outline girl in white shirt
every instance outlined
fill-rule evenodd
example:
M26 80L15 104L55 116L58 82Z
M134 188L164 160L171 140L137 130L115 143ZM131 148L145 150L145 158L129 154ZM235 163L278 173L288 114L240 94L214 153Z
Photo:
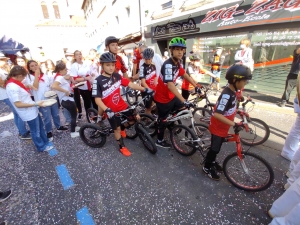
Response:
M32 100L30 94L27 89L22 82L27 74L27 71L23 67L19 66L15 66L10 72L7 78L6 83L6 92L10 101L13 105L18 114L22 120L27 122L29 126L32 139L39 153L40 152L52 150L53 146L49 141L46 135L43 122L38 112L38 107L43 107L43 103L42 101L38 103Z
M92 107L92 84L93 78L95 75L90 64L86 62L83 61L81 52L77 50L77 51L74 52L74 62L71 66L70 70L70 74L75 83L83 82L85 83L84 85L79 87L78 90L74 89L74 96L75 102L77 106L78 112L78 119L82 119L82 113L80 101L80 94L83 99L86 113L88 109ZM94 108L98 109L97 108L96 105Z
M29 60L27 64L28 66L28 70L30 74L31 81L30 85L31 85L35 88L32 91L35 101L38 101L45 100L44 94L48 91L50 91L51 81L51 79L45 74L41 73L41 71L37 62L33 60ZM69 129L61 125L60 122L59 112L57 103L56 103L50 106L39 108L39 111L42 113L46 131L48 139L51 141L53 140L52 128L52 124L51 117L58 132L65 131Z
M52 87L56 92L59 98L59 100L61 104L64 108L68 110L71 116L71 136L72 138L80 136L78 132L80 128L76 126L77 111L75 102L73 97L74 93L71 87L70 86L70 75L67 74L67 69L65 64L61 61L59 62L58 62L55 68L56 76L55 74L54 81Z
M5 70L5 66L7 65L7 60L8 58L2 53L0 53L0 101L4 101L5 104L9 106L9 107L12 111L14 116L14 122L18 130L20 138L26 140L31 139L31 137L29 132L26 128L26 124L25 123L19 116L17 112L14 107L9 100L5 89L5 79L6 81L8 75L8 71Z

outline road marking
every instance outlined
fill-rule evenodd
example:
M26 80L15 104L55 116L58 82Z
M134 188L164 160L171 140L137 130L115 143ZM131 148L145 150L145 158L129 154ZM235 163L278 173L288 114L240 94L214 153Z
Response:
M58 154L57 150L54 148L52 149L49 151L48 151L50 156L54 156Z
M76 213L77 220L79 221L80 225L95 225L95 223L90 213L89 212L87 207L86 206L84 207L78 211Z
M70 188L74 185L74 183L71 177L70 176L68 171L65 165L63 163L62 165L56 166L56 170L61 182L63 186L64 190L66 190Z

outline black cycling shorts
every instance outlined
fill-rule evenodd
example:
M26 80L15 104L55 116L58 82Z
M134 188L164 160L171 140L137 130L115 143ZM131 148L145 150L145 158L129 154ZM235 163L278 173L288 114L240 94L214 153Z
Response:
M166 103L162 103L156 102L156 106L158 111L158 116L160 120L163 120L167 118L170 113L178 110L184 108L184 104L176 97L174 97L170 102Z
M144 104L146 109L150 109L152 105L153 97L154 96L148 96L150 97L144 100ZM144 98L146 95L146 93L142 92L141 93L142 98Z
M112 130L116 130L117 128L121 126L121 117L115 115L112 119L107 118L109 119L108 120L112 129ZM126 116L127 116L128 121L130 121L134 120L133 116L133 112L134 111L131 110L127 111L123 113L122 114Z
M218 154L220 151L222 145L225 139L224 137L216 136L218 135L211 134L211 149L214 153Z
M184 99L188 99L190 94L190 92L191 91L187 90L182 89L181 92L182 95Z

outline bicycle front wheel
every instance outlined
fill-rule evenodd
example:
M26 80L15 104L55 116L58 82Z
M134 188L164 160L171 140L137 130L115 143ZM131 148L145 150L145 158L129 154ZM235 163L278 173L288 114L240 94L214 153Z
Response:
M136 131L139 137L143 144L147 149L150 153L155 154L157 152L157 148L153 140L147 131L144 129L142 124L138 122L135 125Z
M137 92L132 89L128 87L126 89L126 99L129 105L132 106L136 101L137 103L138 97L138 96Z
M98 112L97 110L93 108L90 108L88 109L86 115L87 113L87 120L89 123L96 124L97 122Z
M142 113L141 115L140 113L140 121L139 121L143 126L144 129L148 132L151 137L155 136L157 132L157 128L156 121L154 117L150 115Z
M198 144L197 143L193 141L198 139L197 138L193 131L184 125L180 124L174 126L170 133L170 137L172 144L177 152L185 156L189 156L194 154L196 152L196 148L194 147Z
M80 137L83 142L87 145L94 148L99 148L103 146L106 142L106 135L104 134L99 126L95 124L88 123L81 126L81 127L79 131Z
M207 150L209 146L210 148L211 142L211 134L208 128L208 125L204 123L194 123L195 130L197 137L199 137L201 140L201 142L204 146L204 150ZM192 129L192 125L190 125L189 128Z
M240 160L236 152L235 153L228 155L225 159L223 163L223 168L224 174L231 184L232 183L235 187L247 191L251 191L255 192L262 191L270 187L274 179L274 173L272 168L270 164L266 160L259 156L253 153L247 152L242 153L244 159Z
M241 131L240 132L240 138L242 143L249 146L253 146L262 144L266 141L268 140L270 134L270 130L268 125L263 121L259 119L254 118L250 118L250 120L248 123L249 128L249 132L246 132L245 129Z

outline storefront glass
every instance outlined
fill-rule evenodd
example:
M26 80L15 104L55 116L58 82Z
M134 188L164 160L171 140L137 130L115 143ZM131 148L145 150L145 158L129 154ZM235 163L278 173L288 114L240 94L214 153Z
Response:
M282 94L286 77L289 73L290 65L292 61L293 52L298 44L300 46L300 28L283 28L285 29L259 30L249 33L234 33L230 35L217 36L217 35L207 37L203 36L194 38L194 45L202 58L203 58L203 64L205 68L209 69L209 59L214 53L215 47L222 47L223 51L222 53L225 57L221 77L225 77L226 69L235 62L234 57L240 45L240 41L245 38L250 39L253 51L254 69L253 78L248 87L249 89L259 91L263 89L264 92L275 93L279 95ZM202 76L202 82L209 82L209 76ZM223 86L226 82L224 79L220 81Z

